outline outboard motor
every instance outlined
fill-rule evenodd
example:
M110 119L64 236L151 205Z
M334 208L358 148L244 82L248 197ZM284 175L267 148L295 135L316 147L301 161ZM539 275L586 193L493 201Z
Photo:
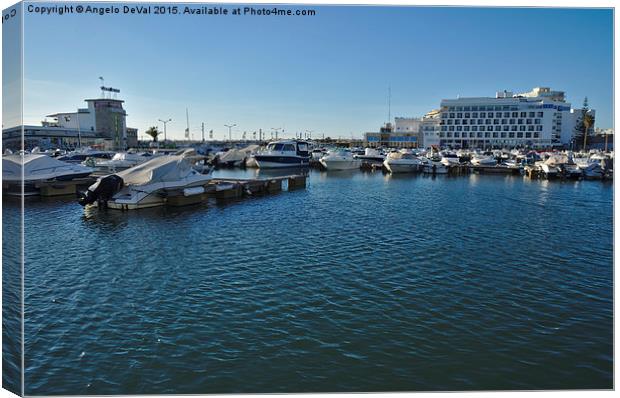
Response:
M99 203L105 203L110 199L123 187L124 183L123 178L113 174L99 178L94 184L90 186L86 192L81 192L78 203L83 206L94 203L96 201Z

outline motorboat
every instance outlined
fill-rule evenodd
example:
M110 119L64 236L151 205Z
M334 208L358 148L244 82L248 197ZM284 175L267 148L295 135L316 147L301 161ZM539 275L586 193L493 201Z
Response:
M224 167L241 167L246 166L246 162L259 147L259 145L250 145L244 148L232 148L224 152L220 152L215 156L214 162L217 166Z
M429 158L422 158L421 160L423 164L423 172L427 174L447 174L449 169L444 163L442 163L440 158L436 157Z
M68 153L62 156L58 157L58 160L69 163L81 163L88 158L101 159L112 159L115 153L108 151L104 151L88 148L84 148Z
M372 148L365 148L363 156L363 154L353 155L364 163L381 165L385 161L385 156L379 152L379 150Z
M497 159L493 156L487 156L478 154L474 154L471 158L471 162L473 166L493 166L497 165Z
M194 164L204 159L202 155L197 155L193 149L185 149L173 155L159 156L126 170L100 178L81 195L79 203L84 206L94 204L98 206L124 210L137 209L161 206L174 199L185 199L189 202L193 199L201 200L205 190L205 186L211 179L211 175L201 173L194 168Z
M604 175L604 171L601 165L601 161L593 160L585 158L576 158L575 163L577 167L582 173L584 178L589 179L601 179Z
M539 164L543 176L548 179L556 178L560 173L560 170L558 166L556 166L552 163L547 163L546 161Z
M64 162L43 154L14 154L3 156L2 161L2 169L3 189L5 188L12 192L16 188L16 193L21 193L21 186L24 185L24 194L39 194L38 184L45 182L69 181L89 176L95 169L76 164L72 164Z
M362 161L354 157L350 150L338 150L330 151L321 158L319 162L328 170L350 170L359 169L362 163Z
M265 169L272 168L308 167L309 163L310 155L308 143L304 141L290 140L281 140L268 143L265 151L257 153L254 157L259 168Z
M443 151L441 154L441 163L445 165L447 167L460 164L459 158L456 152L448 151Z
M383 164L387 170L391 173L401 173L416 172L421 170L423 165L421 161L413 154L409 152L393 152L388 154Z
M118 152L110 159L98 159L90 157L81 164L92 167L98 170L113 173L133 167L150 159L154 156L152 153L144 152L145 153L122 152Z

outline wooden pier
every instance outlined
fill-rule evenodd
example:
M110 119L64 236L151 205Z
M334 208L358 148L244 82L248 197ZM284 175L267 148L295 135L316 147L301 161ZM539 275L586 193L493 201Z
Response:
M238 199L244 197L277 193L282 191L284 183L286 183L288 191L305 188L307 176L303 175L288 175L276 177L253 179L229 178L213 178L205 187L205 192L208 197L212 197L218 200Z

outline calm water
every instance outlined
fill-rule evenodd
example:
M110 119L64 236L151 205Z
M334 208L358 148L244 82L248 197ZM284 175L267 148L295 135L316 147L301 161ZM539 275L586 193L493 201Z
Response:
M613 185L599 182L530 181L521 177L475 176L462 177L386 176L379 173L343 172L312 172L306 189L227 204L130 212L83 210L74 199L28 200L26 212L26 394L194 393L245 392L611 388L613 359L612 220ZM15 219L15 204L4 202L5 223Z

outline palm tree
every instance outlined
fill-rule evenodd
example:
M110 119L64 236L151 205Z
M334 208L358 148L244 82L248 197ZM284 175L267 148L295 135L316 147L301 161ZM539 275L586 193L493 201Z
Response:
M158 130L158 128L154 126L152 127L151 127L147 130L144 132L148 135L153 138L153 142L157 142L158 140L157 138L159 134L161 134Z
M579 134L574 138L581 139L581 135L583 135L583 150L586 150L587 142L588 135L591 127L594 125L595 119L588 106L588 101L587 96L584 100L583 107L581 111L581 116L578 121L575 129Z

